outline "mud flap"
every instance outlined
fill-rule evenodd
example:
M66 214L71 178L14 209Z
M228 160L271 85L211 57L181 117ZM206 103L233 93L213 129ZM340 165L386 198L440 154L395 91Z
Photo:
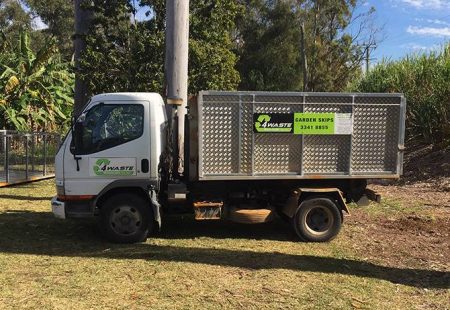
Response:
M300 200L303 196L308 197L315 195L319 195L321 194L332 197L337 201L337 204L341 210L346 212L348 214L350 213L348 208L345 202L341 192L338 188L299 188L293 191L292 191L286 203L286 204L282 210L283 213L290 218L293 218L298 208Z
M158 224L158 229L160 232L162 223L161 218L161 214L160 212L161 206L157 200L156 198L157 196L156 192L153 190L152 189L149 193L152 205L154 217L155 222L159 223Z
M381 202L381 195L380 195L372 190L368 189L366 189L364 193L360 199L356 202L358 206L367 206L371 203L369 202L372 201L379 203Z

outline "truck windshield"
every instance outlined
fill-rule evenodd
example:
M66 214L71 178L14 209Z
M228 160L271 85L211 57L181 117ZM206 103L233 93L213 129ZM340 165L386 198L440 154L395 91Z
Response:
M82 123L81 141L81 145L77 146L77 154L91 154L137 139L143 134L144 122L144 107L139 104L99 104L88 111Z

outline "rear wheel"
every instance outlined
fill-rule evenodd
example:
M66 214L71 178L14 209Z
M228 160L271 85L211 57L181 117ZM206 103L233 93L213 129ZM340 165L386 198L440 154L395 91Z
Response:
M103 234L109 241L120 243L132 243L145 241L149 232L152 230L154 223L152 210L148 203L142 198L136 195L128 194L119 194L111 197L105 202L100 210L100 226Z
M325 242L333 239L340 231L342 220L342 216L341 212L334 201L328 198L322 197L310 198L302 202L297 210L295 217L294 215L293 224L294 228L298 236L303 240L311 242Z

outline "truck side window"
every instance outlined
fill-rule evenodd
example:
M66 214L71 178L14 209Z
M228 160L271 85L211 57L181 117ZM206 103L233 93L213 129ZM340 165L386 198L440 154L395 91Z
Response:
M82 139L82 145L78 146L77 153L81 155L90 154L114 147L139 138L143 134L144 122L144 106L137 104L115 104L113 105L103 104L94 107L88 111L83 122Z

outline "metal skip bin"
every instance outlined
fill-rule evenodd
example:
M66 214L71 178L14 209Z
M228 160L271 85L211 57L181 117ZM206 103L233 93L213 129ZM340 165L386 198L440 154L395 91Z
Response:
M406 102L403 94L318 93L274 92L234 92L204 91L198 95L198 179L204 180L271 179L354 178L398 178L402 173Z

